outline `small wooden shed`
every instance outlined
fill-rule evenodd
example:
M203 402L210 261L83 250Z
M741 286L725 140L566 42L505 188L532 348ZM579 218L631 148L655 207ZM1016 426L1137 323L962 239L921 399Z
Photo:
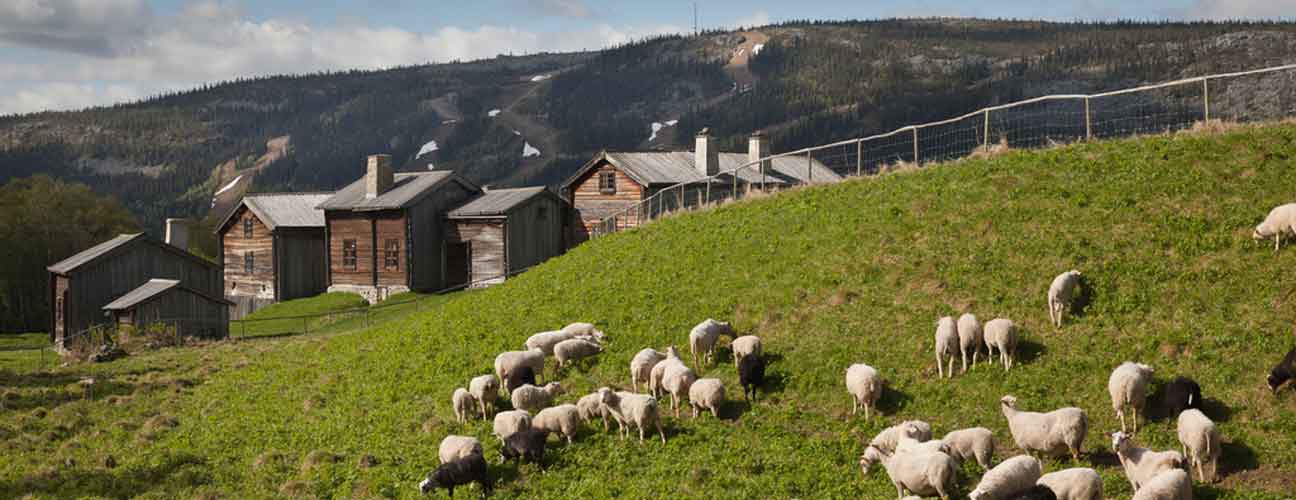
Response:
M565 247L563 239L563 224L569 207L560 197L543 187L491 190L446 214L446 275L451 286L483 287L502 282L509 276L563 253Z
M247 195L233 207L216 229L224 276L224 297L236 304L236 319L274 302L314 296L325 292L328 287L324 212L315 207L330 197L333 193L267 193Z
M179 280L161 279L153 279L102 307L111 315L114 324L118 326L129 326L142 329L160 323L175 329L177 335L189 337L224 338L228 336L228 325L231 302L185 286Z

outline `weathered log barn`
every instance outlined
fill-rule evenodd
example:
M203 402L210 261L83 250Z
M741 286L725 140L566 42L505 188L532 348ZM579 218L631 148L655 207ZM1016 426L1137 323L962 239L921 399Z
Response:
M447 214L446 235L446 265L448 286L467 285L474 287L482 287L502 282L510 275L542 262L563 252L565 248L562 236L567 207L563 200L544 187L491 190Z
M158 323L179 329L182 335L215 338L227 337L231 302L185 286L179 280L153 279L102 307L112 316L112 322L118 326L128 326L142 329ZM168 321L177 318L183 318L178 321Z
M318 295L328 289L324 212L316 207L330 197L333 193L277 193L246 195L216 227L218 246L224 273L224 298L236 304L234 316L238 318L270 303Z

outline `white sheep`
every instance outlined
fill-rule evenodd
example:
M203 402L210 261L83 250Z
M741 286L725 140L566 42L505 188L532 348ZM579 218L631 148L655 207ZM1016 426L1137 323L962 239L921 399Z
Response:
M993 456L996 448L994 436L992 431L982 426L952 431L946 434L942 439L950 455L961 462L974 459L984 469L989 470L993 464Z
M922 441L906 436L902 436L899 440L896 447L895 453L934 452L938 452L950 455L950 450L943 440L932 440Z
M578 407L572 404L565 404L543 409L534 416L531 423L532 428L560 434L566 438L567 443L571 444L580 427L580 417Z
M542 387L538 387L530 384L525 384L515 389L511 395L511 401L515 409L526 410L530 412L536 412L550 405L555 396L564 392L559 382L550 382Z
M480 442L474 437L450 435L444 438L439 445L439 459L442 464L448 463L462 458L466 458L475 455L481 456L483 453L483 448Z
M556 330L537 333L531 336L525 341L524 345L527 350L540 350L546 355L553 355L553 347L560 342L574 337L574 335L561 331Z
M852 397L852 415L856 415L860 407L863 407L866 416L866 420L870 418L870 412L880 397L883 390L883 380L876 369L866 364L858 363L848 367L845 380L847 388Z
M697 380L697 376L692 369L681 363L668 365L663 373L662 386L671 396L672 406L675 418L679 418L679 409L685 401L689 394L689 390L692 384Z
M638 427L641 443L645 438L645 430L650 426L655 426L663 444L667 443L662 429L657 401L651 396L635 394L627 392L615 392L606 387L599 389L604 406L608 409L614 418L618 422L623 440L627 434L629 425L633 424Z
M574 322L563 327L561 331L565 332L574 336L588 336L600 341L604 340L605 336L603 331L597 329L594 324L586 322Z
M1014 396L1008 395L1001 398L1001 410L1008 422L1011 434L1017 446L1028 453L1038 453L1051 456L1065 455L1068 451L1075 461L1079 461L1079 456L1088 431L1088 421L1086 413L1081 408L1069 407L1059 409L1046 413L1020 411L1017 407L1017 400Z
M1008 499L1033 487L1042 475L1042 463L1037 459L1028 455L1018 455L1002 462L985 473L976 487L969 495L970 500L985 500Z
M666 368L673 365L677 365L683 367L687 367L680 357L679 353L674 346L668 346L665 359L655 365L650 372L649 389L651 393L654 397L661 397L663 392L662 381Z
M761 340L758 336L752 335L746 335L736 338L731 343L731 347L736 368L742 357L749 355L762 355L762 345Z
M481 375L470 380L469 388L469 392L477 401L480 412L480 416L483 420L489 415L488 411L493 412L499 393L499 381L494 377L490 375Z
M734 331L730 323L718 321L708 318L693 328L688 336L695 367L700 370L699 356L704 355L705 362L710 363L714 361L714 348L717 342L722 335L734 336Z
M897 498L902 498L908 492L923 496L937 495L947 500L956 488L957 465L954 459L948 455L938 452L912 452L887 455L873 447L868 447L858 462L866 475L873 464L881 462L897 491Z
M1065 314L1070 307L1079 287L1081 274L1078 270L1070 270L1055 277L1048 290L1047 297L1048 310L1051 322L1056 327L1060 328Z
M725 390L722 380L715 378L702 378L695 381L691 384L688 393L690 405L692 409L692 415L695 419L701 410L710 410L714 417L719 418L719 412L725 401Z
M1153 368L1145 364L1131 362L1127 361L1118 366L1111 374L1109 379L1108 388L1113 408L1121 421L1121 431L1127 431L1125 415L1125 410L1130 409L1132 416L1134 433L1138 432L1138 411L1144 407L1147 396L1147 389L1153 377Z
M1274 240L1274 252L1279 250L1282 237L1289 234L1296 235L1296 203L1289 203L1274 208L1269 212L1264 221L1255 227L1252 237L1257 240L1267 239L1271 236Z
M938 319L935 335L935 353L939 378L945 377L945 371L949 372L949 377L953 377L953 364L959 351L960 342L955 319L950 316L945 316ZM944 366L944 356L948 356L948 371Z
M1006 371L1012 367L1018 340L1018 334L1016 326L1011 320L1003 318L996 318L984 324L984 341L987 348L988 359L993 365L995 349L998 349L1000 357Z
M494 364L495 374L502 388L505 384L504 377L505 373L511 372L515 369L522 366L527 366L532 369L538 382L543 376L545 353L539 349L531 349L526 351L508 351L497 355Z
M554 355L557 360L560 368L571 362L601 353L603 349L602 345L594 341L581 338L573 338L561 342L554 346Z
M1208 418L1204 413L1197 409L1189 409L1180 413L1177 424L1178 439L1181 443L1184 456L1189 459L1190 466L1195 466L1200 482L1214 482L1217 474L1217 463L1221 452L1220 435L1215 423ZM1209 474L1204 473L1204 469L1209 470Z
M1169 451L1157 452L1133 445L1132 436L1121 432L1116 432L1111 435L1113 449L1120 460L1127 477L1136 491L1158 474L1166 470L1183 468L1186 463L1183 455L1177 451Z
M1131 500L1192 500L1192 487L1190 477L1185 471L1178 469L1172 469L1160 473L1152 478L1141 488L1136 491Z
M493 432L502 442L515 433L531 426L532 418L530 413L524 410L512 410L497 413L494 418L493 425Z
M970 313L965 313L958 318L957 327L961 357L962 357L962 372L966 373L969 366L974 366L977 360L981 346L983 342L983 332L982 325L974 314ZM971 353L972 360L970 364L968 358L969 350Z
M632 387L634 392L639 392L638 386L641 381L648 388L653 368L659 363L666 358L666 353L649 348L646 348L639 351L632 359L630 363L630 368Z
M1036 484L1045 486L1052 490L1058 500L1103 500L1103 482L1100 476L1093 468L1072 468L1045 474L1040 477Z
M579 399L576 404L580 418L587 424L591 424L596 417L602 421L604 431L608 430L608 423L609 413L602 407L602 396L598 392L594 392Z
M901 438L908 437L920 441L927 441L932 439L931 427L929 423L919 420L909 420L889 427L878 433L870 442L869 446L877 449L886 455L894 453Z
M465 423L469 417L469 414L473 412L476 408L477 404L476 398L467 390L463 388L456 388L452 395L452 406L458 423Z

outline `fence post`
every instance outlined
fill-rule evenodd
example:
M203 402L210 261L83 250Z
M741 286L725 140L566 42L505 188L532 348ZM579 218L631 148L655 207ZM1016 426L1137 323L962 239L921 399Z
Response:
M990 127L990 111L987 109L984 113L984 124L983 143L983 147L987 153L990 149L989 139Z
M1204 120L1209 122L1210 118L1210 111L1209 88L1208 82L1210 77L1207 77L1202 79L1203 89L1204 113Z
M742 169L740 167L732 172L733 181L732 185L731 196L732 199L737 200L738 193L737 188L739 171Z
M1092 133L1090 105L1090 97L1086 96L1084 102L1085 116L1086 136L1086 140L1092 140Z
M914 161L915 165L920 165L919 154L918 132L918 128L916 126L912 128L912 135L913 149Z
M309 334L308 318L303 317L303 334Z
M713 183L714 179L712 178L706 178L705 198L705 202L710 204L711 196L711 187Z
M807 184L811 184L813 180L813 165L812 152L807 151Z
M857 141L857 166L857 176L861 176L862 174L863 157L862 156L863 151L862 144L862 139Z

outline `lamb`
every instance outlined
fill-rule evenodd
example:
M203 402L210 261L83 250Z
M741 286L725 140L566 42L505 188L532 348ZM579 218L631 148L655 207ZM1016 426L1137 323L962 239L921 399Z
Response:
M469 393L476 399L479 406L480 416L483 419L487 418L488 412L488 408L492 413L495 408L495 403L497 399L500 385L496 378L490 375L481 375L470 380L469 389Z
M496 413L493 424L493 432L502 442L506 441L508 437L520 431L531 427L532 418L529 412L522 410L514 410Z
M1010 497L1009 500L1059 500L1052 489L1043 485L1036 484L1024 491Z
M641 443L645 438L645 429L651 426L655 426L663 444L667 443L662 429L656 400L651 396L622 392L615 392L606 387L599 389L604 406L609 409L613 416L620 426L620 430L623 440L628 430L628 424L633 424L638 427Z
M740 385L744 388L744 398L751 402L757 398L757 388L763 386L765 375L766 363L761 354L752 354L742 358L738 367Z
M845 380L847 388L852 396L852 415L856 415L860 407L864 409L866 420L871 419L871 411L883 392L883 380L876 369L866 364L858 363L850 366L847 371Z
M1272 368L1267 380L1268 385L1272 393L1276 394L1281 386L1288 381L1296 377L1296 348L1292 348L1282 360Z
M959 339L959 343L962 360L962 372L965 374L969 366L974 366L976 362L983 340L983 330L981 324L975 315L970 313L965 313L959 317L956 325ZM972 358L971 365L968 361L968 354L970 350Z
M984 500L1007 499L1025 492L1035 486L1042 474L1042 465L1038 459L1028 455L1019 455L1008 459L986 472L976 487L969 495L970 500Z
M1192 379L1180 376L1173 379L1166 386L1163 399L1163 406L1170 416L1177 416L1183 411L1189 409L1201 409L1203 404L1200 386Z
M538 412L532 420L531 427L549 432L559 433L566 438L568 444L572 443L573 439L579 430L581 420L577 406L572 404L566 404L543 409Z
M654 366L650 373L649 387L650 391L654 397L661 397L663 388L662 383L662 379L668 366L677 365L685 368L686 366L680 357L678 352L674 346L668 346L666 354L666 358Z
M918 420L910 420L899 423L883 430L870 441L869 446L877 449L884 454L890 454L894 453L901 439L907 437L920 441L927 441L932 439L931 425L926 422Z
M987 347L988 359L993 364L995 348L999 350L1000 357L1006 371L1012 367L1018 340L1017 326L1010 320L1002 318L996 318L986 323L984 327L984 341Z
M1179 414L1177 429L1178 438L1181 443L1184 456L1188 458L1190 465L1195 466L1199 481L1204 482L1214 482L1216 477L1218 460L1221 451L1220 436L1215 424L1203 413L1197 409L1188 409ZM1209 470L1209 474L1204 473L1204 469Z
M1282 236L1289 234L1296 234L1296 203L1289 203L1273 208L1268 214L1262 223L1256 226L1253 232L1253 240L1263 240L1272 237L1274 241L1274 252L1279 250Z
M561 342L553 347L554 355L557 359L560 368L564 366L569 362L573 362L577 360L593 356L602 352L603 348L599 343L581 338L574 338Z
M983 469L988 470L992 467L995 448L995 442L993 432L985 427L977 427L957 430L947 433L941 440L945 445L950 455L960 462L975 459Z
M696 374L688 367L681 363L667 366L662 379L662 386L671 396L672 409L677 419L679 418L679 409L686 397L688 396L690 387L697 379Z
M955 490L957 465L952 457L940 452L912 452L887 455L873 447L868 447L861 457L859 462L864 473L868 473L873 464L880 462L897 490L897 498L901 498L908 492L923 496L939 495L943 499L948 499Z
M452 406L458 423L465 423L477 405L476 398L463 388L456 388L452 395Z
M491 491L494 485L487 473L487 467L484 457L478 454L442 464L425 478L419 485L420 493L425 495L437 488L442 487L446 488L453 499L455 487L473 482L477 482L481 486L484 499Z
M762 355L762 345L761 340L758 336L750 335L746 335L734 339L731 343L731 347L733 354L736 369L740 360L747 355Z
M709 410L715 418L719 418L718 414L725 401L725 390L722 380L715 378L702 378L695 381L691 384L688 393L693 418L696 418L701 410Z
M949 378L953 377L952 369L955 358L958 353L960 342L954 317L945 316L938 319L935 337L935 352L939 378L945 378L945 371L949 372ZM943 356L949 356L949 369L945 370Z
M1065 314L1070 307L1078 291L1082 274L1076 270L1070 270L1055 277L1048 290L1047 299L1050 320L1056 328L1060 328Z
M1148 449L1135 446L1132 441L1131 436L1122 432L1111 433L1112 448L1116 453L1131 484L1136 491L1158 474L1166 470L1183 468L1186 463L1183 455L1177 451L1154 452Z
M1192 500L1192 487L1190 478L1185 471L1178 469L1163 471L1151 479L1141 488L1136 491L1131 500Z
M548 433L544 430L531 428L524 428L504 439L500 451L500 457L502 462L513 460L519 461L524 460L538 465L544 470L543 460Z
M475 455L481 456L483 452L483 448L480 442L474 437L464 436L449 435L442 440L439 446L439 459L442 464L448 463L454 460Z
M608 420L609 414L603 407L601 402L602 398L598 391L580 398L576 404L580 418L588 425L596 418L602 419L604 432L608 429Z
M506 391L511 396L512 392L517 388L527 384L536 385L535 374L534 370L529 366L519 366L510 371L506 371L503 378Z
M722 335L734 336L734 330L730 323L718 321L708 318L693 328L688 336L695 367L700 370L699 356L704 354L705 361L709 363L714 361L714 346Z
M1108 386L1113 408L1121 421L1122 432L1126 431L1125 409L1130 409L1133 417L1133 433L1138 431L1138 418L1139 410L1143 408L1146 400L1147 388L1152 379L1153 368L1145 364L1126 361L1114 370L1110 376Z
M639 392L638 386L641 381L647 387L651 379L651 374L654 367L667 357L665 353L650 348L646 348L639 351L631 360L630 365L632 388L634 392Z
M521 366L529 366L537 377L543 377L545 353L539 349L531 349L526 351L508 351L500 354L496 357L494 365L495 373L500 380L502 385L504 385L505 374L512 372Z
M1081 409L1072 407L1062 408L1046 413L1020 411L1017 407L1017 400L1014 396L1006 395L1001 400L1001 410L1008 422L1010 431L1017 446L1028 453L1037 453L1054 456L1064 455L1069 451L1073 460L1078 461L1088 430L1087 414Z
M1040 477L1036 484L1047 486L1055 493L1057 500L1103 500L1103 483L1101 478L1095 470L1090 468L1072 468L1045 474Z
M526 384L514 390L511 395L511 401L514 408L534 412L539 411L552 403L554 397L565 392L559 382L551 382L542 387Z

